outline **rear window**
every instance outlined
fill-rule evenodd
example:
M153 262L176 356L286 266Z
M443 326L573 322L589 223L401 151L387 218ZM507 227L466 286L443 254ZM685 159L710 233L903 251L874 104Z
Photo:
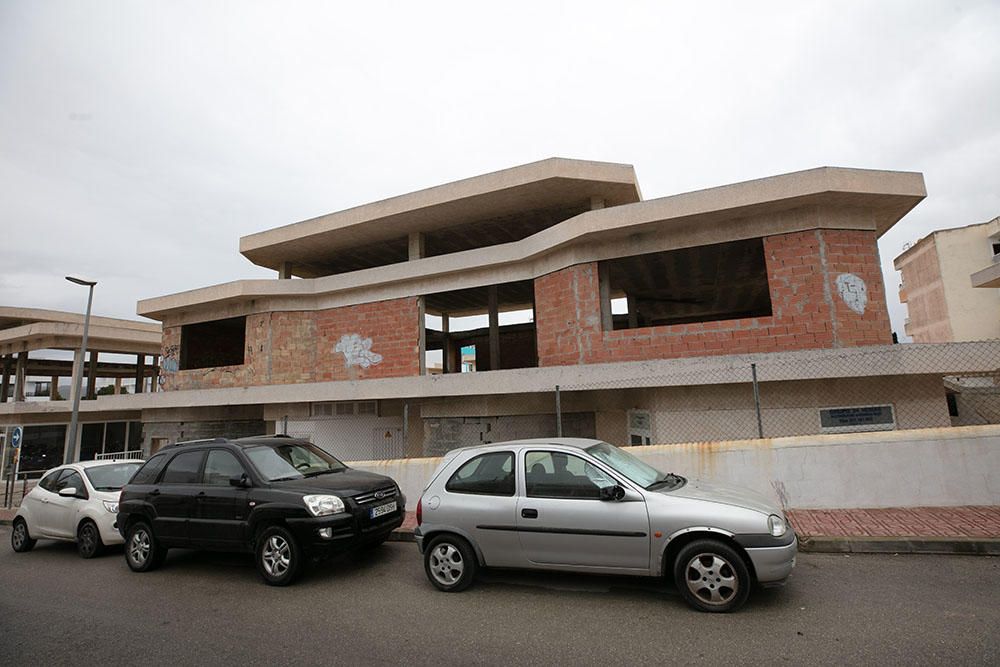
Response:
M153 484L162 469L168 458L166 455L160 455L152 458L143 465L136 473L129 483L132 484Z
M515 492L515 483L513 459L513 452L492 452L475 457L464 464L453 474L446 485L446 490L450 492L489 495L513 496Z

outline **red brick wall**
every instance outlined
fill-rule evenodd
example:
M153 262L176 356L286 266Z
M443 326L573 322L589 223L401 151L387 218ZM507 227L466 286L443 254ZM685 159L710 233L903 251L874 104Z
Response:
M164 389L192 389L406 376L419 374L419 314L416 297L412 297L317 311L296 311L255 314L247 317L246 352L244 365L177 371L170 371L171 359L176 363L180 358L181 327L164 325L161 376ZM336 347L345 339L361 343L360 352L349 366L345 353ZM370 354L365 352L364 341L371 339ZM362 362L365 358L368 362L367 368Z
M772 316L610 331L601 330L597 263L585 263L543 276L535 280L535 301L539 366L546 366L801 349L839 347L891 343L891 333L875 234L863 231L817 230L764 238L764 248L772 305ZM837 277L850 272L863 280L867 289L867 302L862 315L849 308L838 292Z

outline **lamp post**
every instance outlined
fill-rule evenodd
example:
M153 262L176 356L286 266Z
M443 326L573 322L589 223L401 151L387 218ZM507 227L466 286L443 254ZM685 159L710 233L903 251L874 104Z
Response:
M94 286L98 283L94 281L89 281L76 277L66 276L66 280L76 284L89 287L89 289L80 354L79 364L74 364L73 385L73 402L70 426L67 436L67 462L73 462L77 457L77 449L76 451L79 406L82 389L83 369L88 341L89 326Z

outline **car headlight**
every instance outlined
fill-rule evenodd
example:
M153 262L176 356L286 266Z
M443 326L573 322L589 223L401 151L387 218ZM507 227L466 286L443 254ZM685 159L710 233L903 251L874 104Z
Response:
M103 501L103 505L108 512L117 514L119 510L119 505L118 501Z
M768 526L770 534L774 537L780 537L784 535L787 529L787 526L785 520L779 516L771 514L768 518Z
M342 499L336 496L330 495L307 495L302 498L309 512L314 516L325 516L345 512L345 506Z

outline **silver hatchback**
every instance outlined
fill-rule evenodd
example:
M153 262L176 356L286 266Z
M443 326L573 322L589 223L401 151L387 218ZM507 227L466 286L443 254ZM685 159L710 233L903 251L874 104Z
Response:
M441 591L461 591L471 584L479 566L652 576L672 576L681 594L696 609L713 612L731 612L745 603L754 582L765 586L782 585L794 567L798 543L781 510L762 496L747 490L697 482L657 470L624 450L598 440L556 438L507 442L459 449L447 454L418 501L416 538L429 580Z

